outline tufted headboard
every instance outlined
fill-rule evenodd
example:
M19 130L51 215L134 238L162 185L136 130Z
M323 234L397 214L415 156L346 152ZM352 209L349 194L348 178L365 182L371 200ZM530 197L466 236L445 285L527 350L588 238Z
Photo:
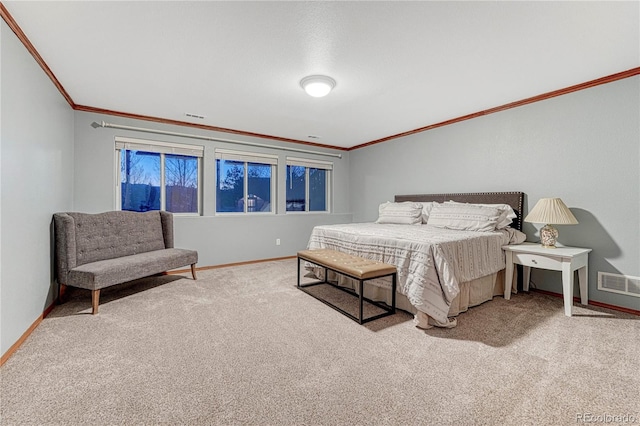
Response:
M425 194L403 195L396 195L394 198L396 202L412 201L417 202L426 202L433 201L438 202L453 201L466 203L489 204L507 204L511 206L518 217L513 222L512 227L522 231L522 219L524 199L524 192L483 192L481 193L463 193Z

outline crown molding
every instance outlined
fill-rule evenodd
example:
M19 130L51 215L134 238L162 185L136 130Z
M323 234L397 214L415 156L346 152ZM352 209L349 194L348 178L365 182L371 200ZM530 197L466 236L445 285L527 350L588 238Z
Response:
M240 130L219 127L143 115L136 114L81 105L76 104L23 31L6 8L2 2L0 2L0 15L49 78L73 110L111 115L116 116L160 123L200 129L210 131L220 132L264 139L328 149L333 149L347 152L348 148L328 145L258 133Z
M0 1L0 15L10 28L15 34L45 73L51 80L56 87L71 107L73 108L75 105L72 99L58 80L57 78L22 30L2 3Z
M631 69L600 78L546 93L485 110L455 118L434 124L412 130L354 146L348 149L349 151L358 149L376 144L411 135L460 122L529 104L545 100L570 93L613 82L635 76L640 74L640 67L636 67Z
M122 117L173 125L196 128L204 130L226 133L290 143L343 151L350 151L408 136L441 127L514 108L601 85L632 77L640 74L640 67L634 68L607 76L564 88L477 112L375 140L357 145L349 148L322 144L252 132L162 118L105 109L75 104L75 103L16 22L2 3L0 1L0 15L51 80L73 110L118 116Z
M264 134L220 127L169 119L162 118L118 111L105 109L82 105L74 105L73 109L79 111L116 116L159 123L200 129L208 131L212 131L239 135L283 142L292 143L321 148L347 151L349 148L326 145L310 142L287 138Z

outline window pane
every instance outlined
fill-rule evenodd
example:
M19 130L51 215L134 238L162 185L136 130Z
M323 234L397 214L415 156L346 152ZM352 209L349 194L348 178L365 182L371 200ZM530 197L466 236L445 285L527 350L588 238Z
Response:
M301 166L297 166L287 165L286 192L286 211L305 211L305 167Z
M166 210L170 212L179 213L198 213L198 162L197 157L167 154L165 156L165 178L166 200Z
M244 212L244 162L233 161L229 160L218 159L216 162L217 183L216 188L216 212Z
M326 186L326 170L322 169L310 168L309 171L309 211L327 211L326 200L327 189Z
M160 154L141 151L127 150L123 150L121 157L121 209L141 212L160 209Z
M248 187L247 212L271 212L271 186L272 166L267 164L253 163L248 163Z

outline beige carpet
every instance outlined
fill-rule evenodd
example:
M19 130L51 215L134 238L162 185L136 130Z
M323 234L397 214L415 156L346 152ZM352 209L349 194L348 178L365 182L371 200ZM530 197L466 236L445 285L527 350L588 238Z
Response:
M457 329L416 330L408 314L402 313L361 326L296 288L296 260L283 260L199 272L198 282L182 276L153 277L103 291L99 316L90 315L90 292L74 289L68 302L54 310L1 369L1 425L112 425L116 424L271 425L539 425L572 425L601 416L630 416L640 424L640 318L598 308L575 306L573 318L564 317L561 299L535 293L514 295L510 302L498 297L459 316ZM623 417L610 418L608 424L622 424Z

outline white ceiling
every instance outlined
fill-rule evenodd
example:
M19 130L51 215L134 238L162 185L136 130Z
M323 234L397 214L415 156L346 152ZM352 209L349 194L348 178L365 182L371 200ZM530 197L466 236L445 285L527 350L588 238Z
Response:
M70 1L24 2L6 1L2 2L76 104L103 109L195 123L341 147L354 146L638 67L640 63L640 7L638 2L426 2L241 2ZM300 79L311 74L327 74L337 81L336 89L325 98L310 98L299 86ZM207 116L204 120L185 117L185 112Z

